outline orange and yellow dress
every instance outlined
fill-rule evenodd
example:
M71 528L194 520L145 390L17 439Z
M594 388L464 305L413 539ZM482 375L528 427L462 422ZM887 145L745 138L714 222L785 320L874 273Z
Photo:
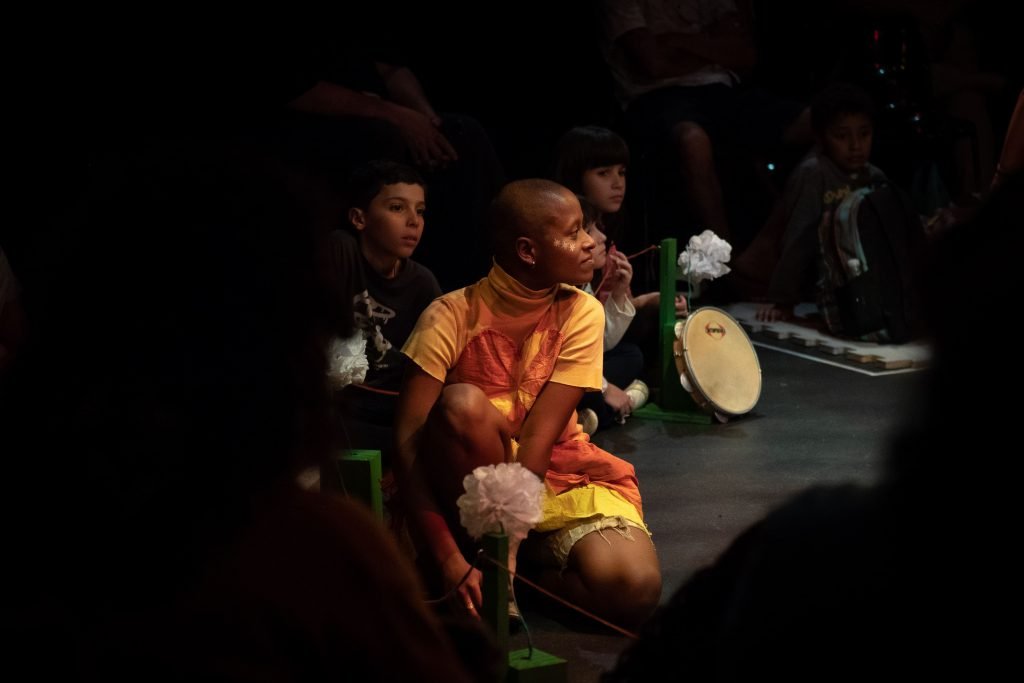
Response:
M402 351L429 375L446 384L469 383L482 389L494 407L512 423L513 454L517 445L515 440L540 391L550 381L591 390L601 390L604 313L599 301L576 288L562 284L540 292L528 289L495 264L484 280L438 298L424 311ZM554 445L546 480L542 519L534 528L540 532L559 531L563 564L573 543L587 533L612 527L627 537L632 526L649 533L643 519L641 499L633 465L595 446L578 424L574 412Z

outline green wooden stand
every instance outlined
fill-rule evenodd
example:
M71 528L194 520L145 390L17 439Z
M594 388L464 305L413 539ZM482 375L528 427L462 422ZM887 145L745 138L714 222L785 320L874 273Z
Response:
M534 648L531 655L530 649L523 649L514 651L509 654L509 669L507 681L511 683L565 683L567 679L567 664L566 660Z
M632 413L633 417L666 421L712 424L712 417L699 409L680 383L678 370L675 364L673 349L676 319L675 308L677 261L677 243L673 237L662 240L660 247L659 274L660 293L658 326L659 330L659 366L661 385L657 405L653 401Z
M491 627L500 650L503 655L508 652L509 628L508 603L508 572L489 562L484 560L477 565L482 574L481 588L483 596L483 603L481 616ZM486 556L492 558L504 567L508 565L508 537L504 534L485 534L481 541L482 549Z
M711 424L713 420L711 416L701 411L691 410L664 410L655 403L648 403L640 409L632 411L632 416L644 419L657 420L667 422L672 422L698 424Z
M481 616L492 628L501 653L508 653L508 669L505 679L511 683L565 683L567 679L567 661L537 649L525 649L509 652L509 618L508 614L509 576L508 571L484 560L481 566L483 601ZM484 553L495 560L504 567L508 565L508 537L503 534L486 534L481 541Z
M383 507L381 486L380 482L382 477L381 454L379 450L353 450L342 451L335 462L339 479L344 490L349 497L360 501L367 505L379 520L383 520Z

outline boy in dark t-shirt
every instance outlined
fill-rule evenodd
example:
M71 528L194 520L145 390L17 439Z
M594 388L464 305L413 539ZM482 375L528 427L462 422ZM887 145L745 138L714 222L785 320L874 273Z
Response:
M329 238L331 269L338 292L353 303L355 326L366 338L366 353L369 367L364 384L347 386L343 392L347 404L346 425L352 447L388 450L391 443L391 422L406 361L400 350L414 327L420 314L442 292L432 272L411 259L424 229L425 185L419 174L408 166L388 161L374 161L355 171L350 180L348 219L359 239L345 230L336 230Z
M818 228L824 215L831 214L846 197L860 188L874 187L886 181L885 173L869 162L872 148L874 107L870 97L859 87L843 83L834 83L820 93L811 107L811 120L817 143L788 178L784 195L786 224L781 243L781 255L772 275L767 294L768 303L758 308L758 319L772 321L791 317L793 306L800 301L809 299L817 273L819 255Z

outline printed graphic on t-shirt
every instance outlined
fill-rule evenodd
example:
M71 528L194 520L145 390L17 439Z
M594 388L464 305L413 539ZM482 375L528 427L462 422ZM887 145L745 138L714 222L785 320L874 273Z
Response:
M851 193L851 187L847 185L842 187L827 191L823 194L823 201L825 208L834 208L834 206L839 204L843 199Z
M397 315L394 310L375 301L366 289L354 296L354 315L356 327L361 330L376 352L376 356L370 352L368 343L368 358L373 367L380 368L389 367L386 358L387 352L393 348L392 344L384 335L382 328Z

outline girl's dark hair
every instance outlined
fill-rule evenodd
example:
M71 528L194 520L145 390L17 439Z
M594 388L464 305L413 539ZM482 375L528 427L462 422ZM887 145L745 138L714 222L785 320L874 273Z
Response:
M420 186L426 188L426 184L418 171L408 165L386 160L374 160L353 170L349 177L347 186L348 208L359 208L365 210L385 185L401 183Z
M628 165L630 157L628 145L622 137L610 130L599 126L584 126L574 128L565 133L557 143L555 167L553 179L578 194L583 193L582 178L585 171L599 167L619 164Z
M874 105L870 96L865 90L853 84L842 82L836 82L824 88L814 99L810 108L812 130L818 134L823 134L825 130L841 116L851 114L862 114L870 120L874 119Z

